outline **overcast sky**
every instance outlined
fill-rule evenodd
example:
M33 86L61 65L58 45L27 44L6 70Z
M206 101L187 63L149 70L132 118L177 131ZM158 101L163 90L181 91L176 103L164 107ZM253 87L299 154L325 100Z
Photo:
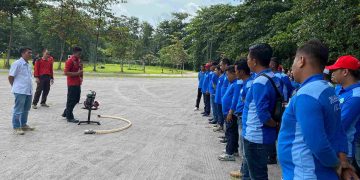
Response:
M122 15L138 17L141 21L146 21L155 26L162 20L170 18L172 12L186 12L194 16L196 12L200 7L213 5L214 4L218 4L222 3L235 5L239 4L239 0L126 0L129 2L126 4L117 4L112 7L114 13L118 16Z

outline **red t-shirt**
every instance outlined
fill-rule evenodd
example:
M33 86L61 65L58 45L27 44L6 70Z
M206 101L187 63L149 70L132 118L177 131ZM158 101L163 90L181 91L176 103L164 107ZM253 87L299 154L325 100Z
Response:
M42 58L41 59L36 61L35 63L34 70L34 75L35 77L39 77L43 75L49 75L52 79L53 77L53 59L52 57L48 57L48 60L46 60Z
M82 65L79 58L76 57L72 55L67 61L66 60L64 72L78 72L81 68L82 70ZM70 86L81 86L82 82L82 75L78 75L80 76L67 76L67 85Z

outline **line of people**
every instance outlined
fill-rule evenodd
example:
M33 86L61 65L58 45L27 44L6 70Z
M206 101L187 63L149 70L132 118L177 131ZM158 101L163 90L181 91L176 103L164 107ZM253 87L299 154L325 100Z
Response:
M37 105L42 94L40 105L43 107L50 107L46 102L50 90L50 86L54 83L53 64L53 59L50 55L50 53L46 48L43 52L42 58L38 58L33 61L34 69L34 75L32 72L32 67L29 62L32 58L32 49L27 47L19 49L21 57L12 64L9 73L8 79L11 86L11 90L15 97L15 104L13 110L12 122L15 135L24 135L26 131L32 131L36 128L28 126L28 115L32 104L33 109L38 109ZM73 47L73 53L65 63L64 75L67 75L67 84L68 90L66 107L62 115L68 122L77 123L80 121L75 119L73 114L73 110L77 103L79 103L83 78L83 72L80 58L82 50L80 47ZM37 86L35 94L32 86L33 76L34 76ZM32 102L33 93L34 98Z
M325 67L328 63L329 51L325 45L317 40L311 40L298 47L291 70L287 73L280 71L280 61L273 54L271 46L267 44L258 44L250 47L247 58L243 58L231 65L230 60L226 58L221 59L219 65L215 62L209 62L201 66L201 70L198 75L199 81L195 110L198 111L202 95L204 99L204 109L203 116L209 117L212 110L212 116L209 120L209 124L214 124L214 132L225 133L218 137L221 143L226 144L225 151L217 158L222 161L235 161L235 156L240 156L242 160L239 170L229 173L233 177L256 180L268 179L268 164L280 164L283 179L359 179L356 173L360 163L360 70L360 61L351 55L341 56L334 65ZM338 85L334 87L326 78L331 73L332 81Z

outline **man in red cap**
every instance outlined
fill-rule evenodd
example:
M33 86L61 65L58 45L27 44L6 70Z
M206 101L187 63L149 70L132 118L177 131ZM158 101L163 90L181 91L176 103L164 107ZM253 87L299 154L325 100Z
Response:
M329 66L325 67L331 71L332 71L332 76L335 81L341 86L336 93L339 98L340 105L341 111L341 121L344 130L346 134L347 138L348 151L347 156L350 162L357 168L360 164L360 147L360 138L360 82L359 84L360 76L360 64L359 60L352 56L346 55L338 58L334 65Z

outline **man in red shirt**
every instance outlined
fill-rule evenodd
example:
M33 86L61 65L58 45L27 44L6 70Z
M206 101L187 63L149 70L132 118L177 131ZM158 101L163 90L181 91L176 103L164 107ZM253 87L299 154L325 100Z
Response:
M39 101L40 95L42 94L41 102L41 106L44 107L49 107L46 103L47 97L49 93L50 89L50 85L53 84L54 80L53 73L53 59L50 55L49 51L45 48L43 51L43 57L35 62L34 69L34 75L36 80L37 86L33 101L33 109L37 109L37 105Z
M69 59L66 61L65 66L64 73L67 77L67 82L68 90L66 108L61 116L66 117L66 118L68 122L78 123L79 121L78 120L74 118L73 111L74 108L79 101L80 100L81 88L83 73L82 65L80 59L81 54L82 50L80 47L74 47L73 50L73 55L71 55Z

